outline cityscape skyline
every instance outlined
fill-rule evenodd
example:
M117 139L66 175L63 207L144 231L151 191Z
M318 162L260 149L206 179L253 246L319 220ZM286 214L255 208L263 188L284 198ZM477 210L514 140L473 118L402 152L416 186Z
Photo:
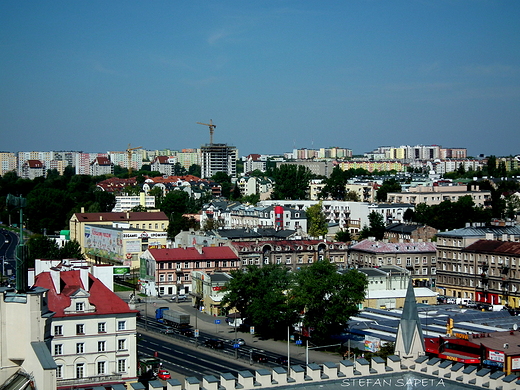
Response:
M154 150L168 144L172 149L197 148L210 142L209 130L196 122L215 122L214 142L236 146L241 154L280 154L295 149L337 146L347 147L359 155L370 151L376 145L442 145L446 147L466 147L469 155L517 155L520 148L517 132L520 115L520 4L514 1L495 2L411 1L361 1L320 3L288 0L239 3L213 2L81 2L59 1L51 3L6 1L0 5L0 43L4 55L0 61L0 128L9 136L2 139L2 150L83 150L89 152L125 149L128 144Z

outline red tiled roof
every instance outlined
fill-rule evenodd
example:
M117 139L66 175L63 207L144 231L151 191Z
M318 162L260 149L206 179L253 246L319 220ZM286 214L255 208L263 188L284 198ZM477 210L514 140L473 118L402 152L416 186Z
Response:
M169 158L171 157L167 156L156 156L153 161L152 164L157 162L161 164L168 164Z
M27 165L31 168L41 168L43 167L43 163L39 160L27 160Z
M93 163L97 162L98 165L111 165L111 162L109 158L105 157L101 156L103 157L96 157L96 158L93 162Z
M202 254L195 247L164 249L149 249L149 252L156 261L192 261L215 260L213 259L222 260L238 260L238 256L233 251L230 247L224 246L220 247L202 247Z
M107 222L135 221L156 221L167 221L168 218L164 212L104 212L100 213L75 213L76 218L81 222L98 222L102 221Z
M207 180L191 175L186 175L184 176L170 176L166 177L160 176L151 178L149 177L146 179L150 180L155 183L175 183L180 181L193 182L208 182Z
M71 305L71 300L70 296L81 288L85 289L82 283L79 270L73 270L69 271L60 271L60 283L63 286L59 295L54 286L50 272L43 272L36 276L34 285L40 287L45 288L49 290L47 296L49 309L56 313L53 317L62 317L75 316L116 314L138 312L135 310L131 310L127 304L113 292L108 289L101 281L90 274L88 275L90 287L88 291L90 295L89 300L90 304L95 307L95 311L90 313L64 314L64 310Z
M474 243L463 249L464 252L478 252L493 253L509 255L520 255L520 243L518 242L505 241L491 240L479 240Z

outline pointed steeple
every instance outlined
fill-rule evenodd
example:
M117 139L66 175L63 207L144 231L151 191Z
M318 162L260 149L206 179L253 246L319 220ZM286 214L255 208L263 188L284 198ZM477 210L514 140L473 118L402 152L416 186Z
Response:
M416 300L414 292L411 278L410 278L402 314L397 333L395 347L395 354L405 358L416 358L425 354L424 339L422 331L421 324L418 313Z

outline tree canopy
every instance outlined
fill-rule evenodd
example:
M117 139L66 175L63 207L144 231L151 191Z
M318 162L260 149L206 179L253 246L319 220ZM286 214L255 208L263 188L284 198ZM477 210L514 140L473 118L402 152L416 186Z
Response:
M381 202L385 202L387 199L387 194L390 192L399 192L403 189L402 188L399 182L394 178L391 178L385 181L384 181L380 188L377 191L376 195L376 199Z
M275 182L272 194L271 195L271 199L276 200L283 200L287 199L296 200L306 199L311 179L315 176L311 172L307 167L300 165L284 164L277 168L269 169L269 173L273 178Z
M307 208L306 212L308 224L308 232L311 237L316 237L325 236L328 231L328 225L325 214L323 213L322 206L322 202L320 202Z
M353 269L344 273L338 273L335 265L326 260L321 260L292 273L284 265L272 264L263 266L249 265L244 269L231 271L232 278L226 285L226 293L221 304L229 308L235 308L253 325L258 333L265 337L285 337L287 326L295 325L300 321L306 328L312 328L311 337L315 343L325 342L330 335L334 335L344 329L349 318L358 312L358 304L364 300L367 283L365 275Z
M359 236L363 239L363 238L374 237L378 240L383 239L386 227L383 215L374 211L368 214L369 223L369 227L365 226L361 231Z

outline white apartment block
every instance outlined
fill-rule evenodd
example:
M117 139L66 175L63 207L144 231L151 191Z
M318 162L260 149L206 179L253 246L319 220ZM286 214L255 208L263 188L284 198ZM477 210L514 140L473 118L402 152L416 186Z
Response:
M445 160L435 161L433 164L433 168L437 174L441 175L445 173L457 171L461 165L466 172L471 171L477 172L483 168L484 164L482 160L455 159L454 159Z
M238 157L238 151L236 147L223 144L212 144L201 147L202 159L202 178L211 178L216 172L223 172L232 177L236 177L236 161Z
M148 209L155 209L155 196L147 196L143 191L137 196L116 196L116 204L112 211L113 212L124 212L129 211L133 208L137 206L142 206Z
M491 191L480 191L475 187L470 191L468 191L466 186L418 186L416 187L411 187L408 192L390 193L387 194L387 203L409 203L413 205L424 203L429 206L433 205L437 205L446 200L456 202L462 197L469 195L477 206L487 206L491 199Z

